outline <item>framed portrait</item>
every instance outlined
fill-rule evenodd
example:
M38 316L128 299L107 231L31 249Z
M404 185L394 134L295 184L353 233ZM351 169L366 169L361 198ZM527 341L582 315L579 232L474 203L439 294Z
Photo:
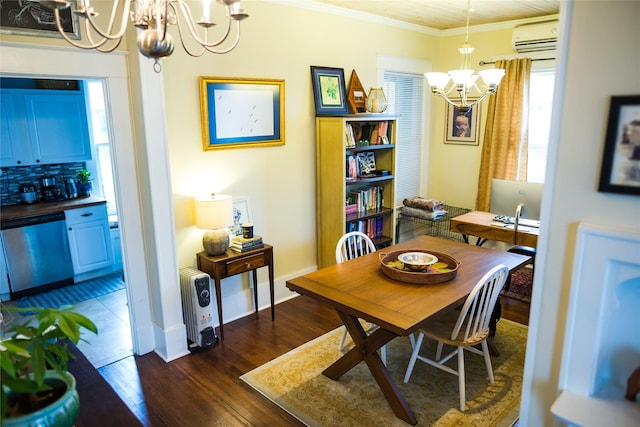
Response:
M53 10L41 5L39 1L15 0L0 0L0 33L14 35L47 37L54 38L62 38L57 29ZM72 4L68 8L60 10L60 18L64 32L71 39L80 39L78 17L71 12L77 9L77 0L67 0Z
M603 157L598 191L616 193L640 195L640 94L630 96L612 96L610 106L607 129L605 139Z
M285 141L284 134L285 129L284 112L284 80L254 79L245 78L237 79L210 77L199 77L203 149L207 150L248 147L284 145Z
M252 223L251 216L250 202L248 197L243 197L241 198L233 198L233 224L230 228L230 235L235 236L242 235L242 223Z
M345 87L344 70L340 68L335 68L311 66L311 71L314 97L317 116L330 115L344 115L349 113Z
M457 107L449 104L447 105L446 132L445 143L449 144L470 145L478 145L479 141L478 137L479 127L479 105L470 106L467 112L463 112Z

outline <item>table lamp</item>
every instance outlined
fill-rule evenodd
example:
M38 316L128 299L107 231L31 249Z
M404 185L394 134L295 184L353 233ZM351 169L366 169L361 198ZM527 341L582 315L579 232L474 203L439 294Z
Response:
M209 196L195 198L195 206L196 226L203 229L207 229L202 240L203 246L208 255L223 255L229 247L229 234L226 228L233 224L233 208L231 196L212 194Z

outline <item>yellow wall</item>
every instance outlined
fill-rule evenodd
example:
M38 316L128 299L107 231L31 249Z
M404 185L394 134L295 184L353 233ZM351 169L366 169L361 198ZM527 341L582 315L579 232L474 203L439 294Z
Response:
M367 91L376 84L378 54L430 59L437 46L436 37L308 10L261 2L249 2L243 6L251 16L243 22L241 43L232 53L221 56L210 55L195 59L188 57L180 48L164 62L165 90L179 261L180 266L192 265L195 253L201 250L201 232L193 226L192 196L213 191L250 198L255 232L275 246L276 276L291 274L315 265L315 111L310 70L311 65L344 68L347 81L354 68ZM277 147L228 149L203 152L202 145L198 84L198 76L280 79L285 80L286 145Z
M440 98L433 98L432 103L432 119L430 149L430 160L428 183L428 196L436 199L443 200L447 205L463 207L471 209L475 208L479 167L486 113L486 102L481 103L480 116L479 142L478 146L445 144L446 116L446 102ZM481 67L477 64L482 60L491 62L494 55L501 55L512 54L510 29L504 29L470 34L469 42L475 49L471 57L471 66L476 70L490 68L494 65ZM434 71L445 71L461 68L461 56L457 50L464 42L464 35L455 35L441 38L437 64L434 64Z

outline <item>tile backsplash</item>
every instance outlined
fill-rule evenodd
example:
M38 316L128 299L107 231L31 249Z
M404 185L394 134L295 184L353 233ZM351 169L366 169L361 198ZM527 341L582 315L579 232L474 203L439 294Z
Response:
M0 168L0 205L5 206L20 203L19 188L22 185L26 185L31 184L35 186L37 193L37 198L41 200L42 194L40 183L40 178L46 175L52 176L56 179L56 183L60 189L62 194L64 194L64 180L71 178L75 179L77 172L85 168L85 162L76 162L72 163L40 165L13 167L6 167Z

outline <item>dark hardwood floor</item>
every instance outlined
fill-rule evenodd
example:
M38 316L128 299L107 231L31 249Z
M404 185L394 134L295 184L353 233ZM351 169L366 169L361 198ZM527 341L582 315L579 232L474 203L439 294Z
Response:
M225 325L225 341L209 349L166 363L153 353L142 356L129 357L98 369L144 426L301 426L300 422L245 384L239 376L341 325L338 315L326 306L308 297L301 296L276 305L276 319L272 323L269 310L264 310ZM502 317L522 323L528 323L529 304L502 297ZM95 425L110 425L106 421Z

